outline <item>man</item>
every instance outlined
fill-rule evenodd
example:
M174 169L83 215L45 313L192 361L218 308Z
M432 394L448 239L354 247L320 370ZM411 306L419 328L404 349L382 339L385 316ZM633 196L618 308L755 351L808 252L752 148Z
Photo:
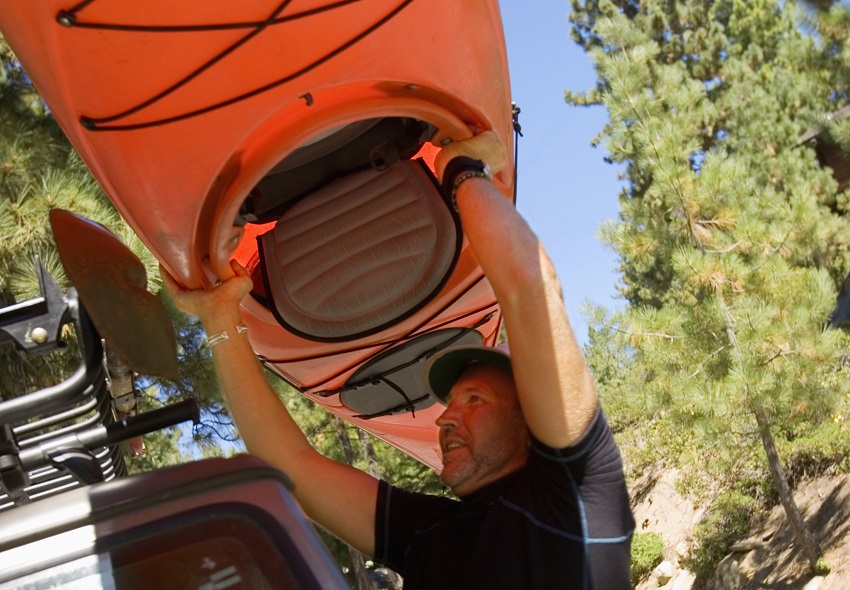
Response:
M600 408L592 380L569 325L555 271L538 239L508 201L491 185L484 161L495 171L505 164L504 149L493 132L484 132L469 140L452 143L438 153L436 171L460 216L471 246L500 303L511 349L449 348L428 361L426 382L447 407L438 420L443 461L442 480L462 501L409 493L396 489L356 469L327 459L314 450L268 385L248 343L234 328L241 324L239 302L253 287L246 270L234 262L234 276L212 290L185 291L163 272L165 283L179 307L200 317L208 334L229 334L212 348L216 365L234 417L249 451L289 474L295 486L294 493L309 517L364 553L402 573L406 588L532 588L629 589L629 549L633 523L619 452ZM338 502L338 490L345 490L346 502Z

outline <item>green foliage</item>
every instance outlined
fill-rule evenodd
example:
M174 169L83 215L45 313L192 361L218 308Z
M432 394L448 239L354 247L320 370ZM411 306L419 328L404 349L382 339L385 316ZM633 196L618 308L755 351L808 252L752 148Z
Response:
M785 466L792 479L846 467L846 437L836 436L834 416L847 414L848 384L844 357L850 341L845 331L826 329L839 286L850 269L850 196L839 192L830 170L821 167L812 149L799 141L803 133L849 103L847 34L828 27L831 22L848 23L846 10L835 8L817 22L820 38L800 30L801 14L794 3L775 0L742 1L573 0L573 38L587 51L597 71L597 83L584 95L569 91L565 98L574 105L604 104L610 118L596 142L605 145L609 160L625 165L619 219L602 228L602 237L620 254L621 292L629 306L614 314L593 310L587 357L633 477L657 461L679 468L700 499L714 498L720 490L737 490L734 501L722 495L711 508L718 514L703 533L706 556L696 564L711 563L720 544L713 535L735 534L737 506L774 501L778 486L757 486L752 483ZM825 126L839 144L850 139L850 124L836 120ZM771 437L781 455L776 470L766 469Z
M131 473L140 473L150 471L161 467L165 467L191 461L193 457L180 449L179 442L181 431L177 428L172 428L155 432L144 436L145 452L142 454L127 461L128 468Z
M794 484L806 478L822 475L836 475L850 472L850 435L848 435L846 423L842 420L838 422L837 417L818 424L812 424L804 433L790 441L783 440L786 469L790 483Z
M825 576L829 574L831 570L829 565L824 558L820 558L813 569L813 574L817 576Z
M661 534L650 532L648 533L635 533L632 539L631 550L631 574L632 584L635 585L647 577L653 570L658 565L663 561L664 543Z
M713 503L707 516L697 525L694 536L694 548L689 558L685 560L686 567L696 575L698 582L705 582L712 576L718 563L724 558L733 543L747 534L752 524L751 518L759 505L749 496L737 491L727 491L720 495Z
M406 454L348 423L334 418L332 414L297 392L276 376L269 374L270 380L292 415L313 446L324 455L341 462L349 464L411 491L439 494L444 492L444 488L435 472L430 468L414 460ZM353 460L349 461L341 441L346 435L351 442Z
M39 291L32 261L36 255L64 291L70 285L56 253L48 218L49 211L54 208L67 209L102 223L136 248L139 241L122 221L46 109L5 42L0 35L0 234L4 238L0 242L0 307L38 297ZM79 362L73 335L69 331L67 351L44 357L21 358L10 346L0 350L0 391L4 397L11 397L56 383L66 378ZM153 257L142 249L141 253L150 273L157 268Z
M0 249L0 307L27 300L39 294L32 260L37 254L45 266L62 285L68 286L52 244L52 239L47 224L47 198L49 190L45 190L46 171L53 170L53 179L63 171L69 182L80 178L80 170L74 167L67 144L57 125L38 108L34 108L37 98L5 43L0 36L0 158ZM11 346L0 346L0 394L5 399L57 383L67 377L79 361L71 330L67 335L70 343L66 350L39 357L21 358Z
M62 208L96 221L107 227L141 259L147 271L149 289L155 293L161 286L157 261L118 214L41 101L13 54L0 35L0 236L0 307L36 297L39 291L32 260L36 254L63 291L71 287L56 251L48 219L50 209ZM221 441L235 441L232 424L223 404L208 349L203 344L204 333L197 321L178 312L170 305L170 310L177 329L181 352L180 361L181 379L177 382L142 378L139 383L151 408L189 397L197 399L202 408L203 427L192 431L191 442L183 442L183 449L178 449L176 433L158 433L147 436L147 456L132 461L132 468L136 471L222 452L217 448ZM11 397L52 385L65 379L78 366L79 358L72 328L63 335L69 346L48 356L28 357L20 355L10 346L0 347L0 396Z

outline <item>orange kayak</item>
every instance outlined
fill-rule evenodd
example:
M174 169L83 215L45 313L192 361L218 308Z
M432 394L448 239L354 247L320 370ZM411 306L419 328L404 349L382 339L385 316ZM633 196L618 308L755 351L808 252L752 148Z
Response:
M415 0L256 1L209 0L185 3L157 0L136 3L3 0L0 29L61 126L121 214L165 267L188 287L209 286L220 276L228 276L230 259L242 261L255 278L255 290L242 306L249 337L262 363L315 402L430 465L440 466L435 419L440 411L418 377L424 358L446 346L474 342L495 345L502 319L492 291L464 238L456 216L440 195L432 170L437 148L481 128L495 130L511 151L513 127L506 52L497 0ZM514 171L511 163L493 179L506 198L513 198Z

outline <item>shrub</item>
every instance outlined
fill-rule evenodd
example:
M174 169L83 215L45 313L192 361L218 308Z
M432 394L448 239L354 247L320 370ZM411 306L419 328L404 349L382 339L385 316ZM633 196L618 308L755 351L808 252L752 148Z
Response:
M829 574L831 570L830 566L822 556L817 561L813 569L813 573L817 576L825 576Z
M663 554L664 544L660 534L650 532L648 533L636 533L633 537L631 547L631 571L632 583L635 584L647 577L653 570L663 559Z
M694 548L685 566L696 575L699 582L705 582L712 576L718 563L725 557L733 543L741 538L751 529L751 517L759 508L758 502L750 496L739 491L729 490L721 494L712 504L706 517L697 525L694 535Z
M784 459L786 472L792 487L804 478L825 475L833 475L850 472L850 439L847 435L847 427L844 418L840 416L841 420L836 419L814 426L805 435L788 442L784 446L780 451Z

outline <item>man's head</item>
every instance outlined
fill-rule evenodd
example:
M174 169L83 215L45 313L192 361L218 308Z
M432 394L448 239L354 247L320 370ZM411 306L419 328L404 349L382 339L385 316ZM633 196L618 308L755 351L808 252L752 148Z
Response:
M426 382L434 395L446 405L446 409L436 422L440 429L440 442L443 458L443 469L440 479L459 496L464 496L523 467L527 459L530 437L517 397L507 345L496 348L473 346L450 348L432 357L426 367Z

